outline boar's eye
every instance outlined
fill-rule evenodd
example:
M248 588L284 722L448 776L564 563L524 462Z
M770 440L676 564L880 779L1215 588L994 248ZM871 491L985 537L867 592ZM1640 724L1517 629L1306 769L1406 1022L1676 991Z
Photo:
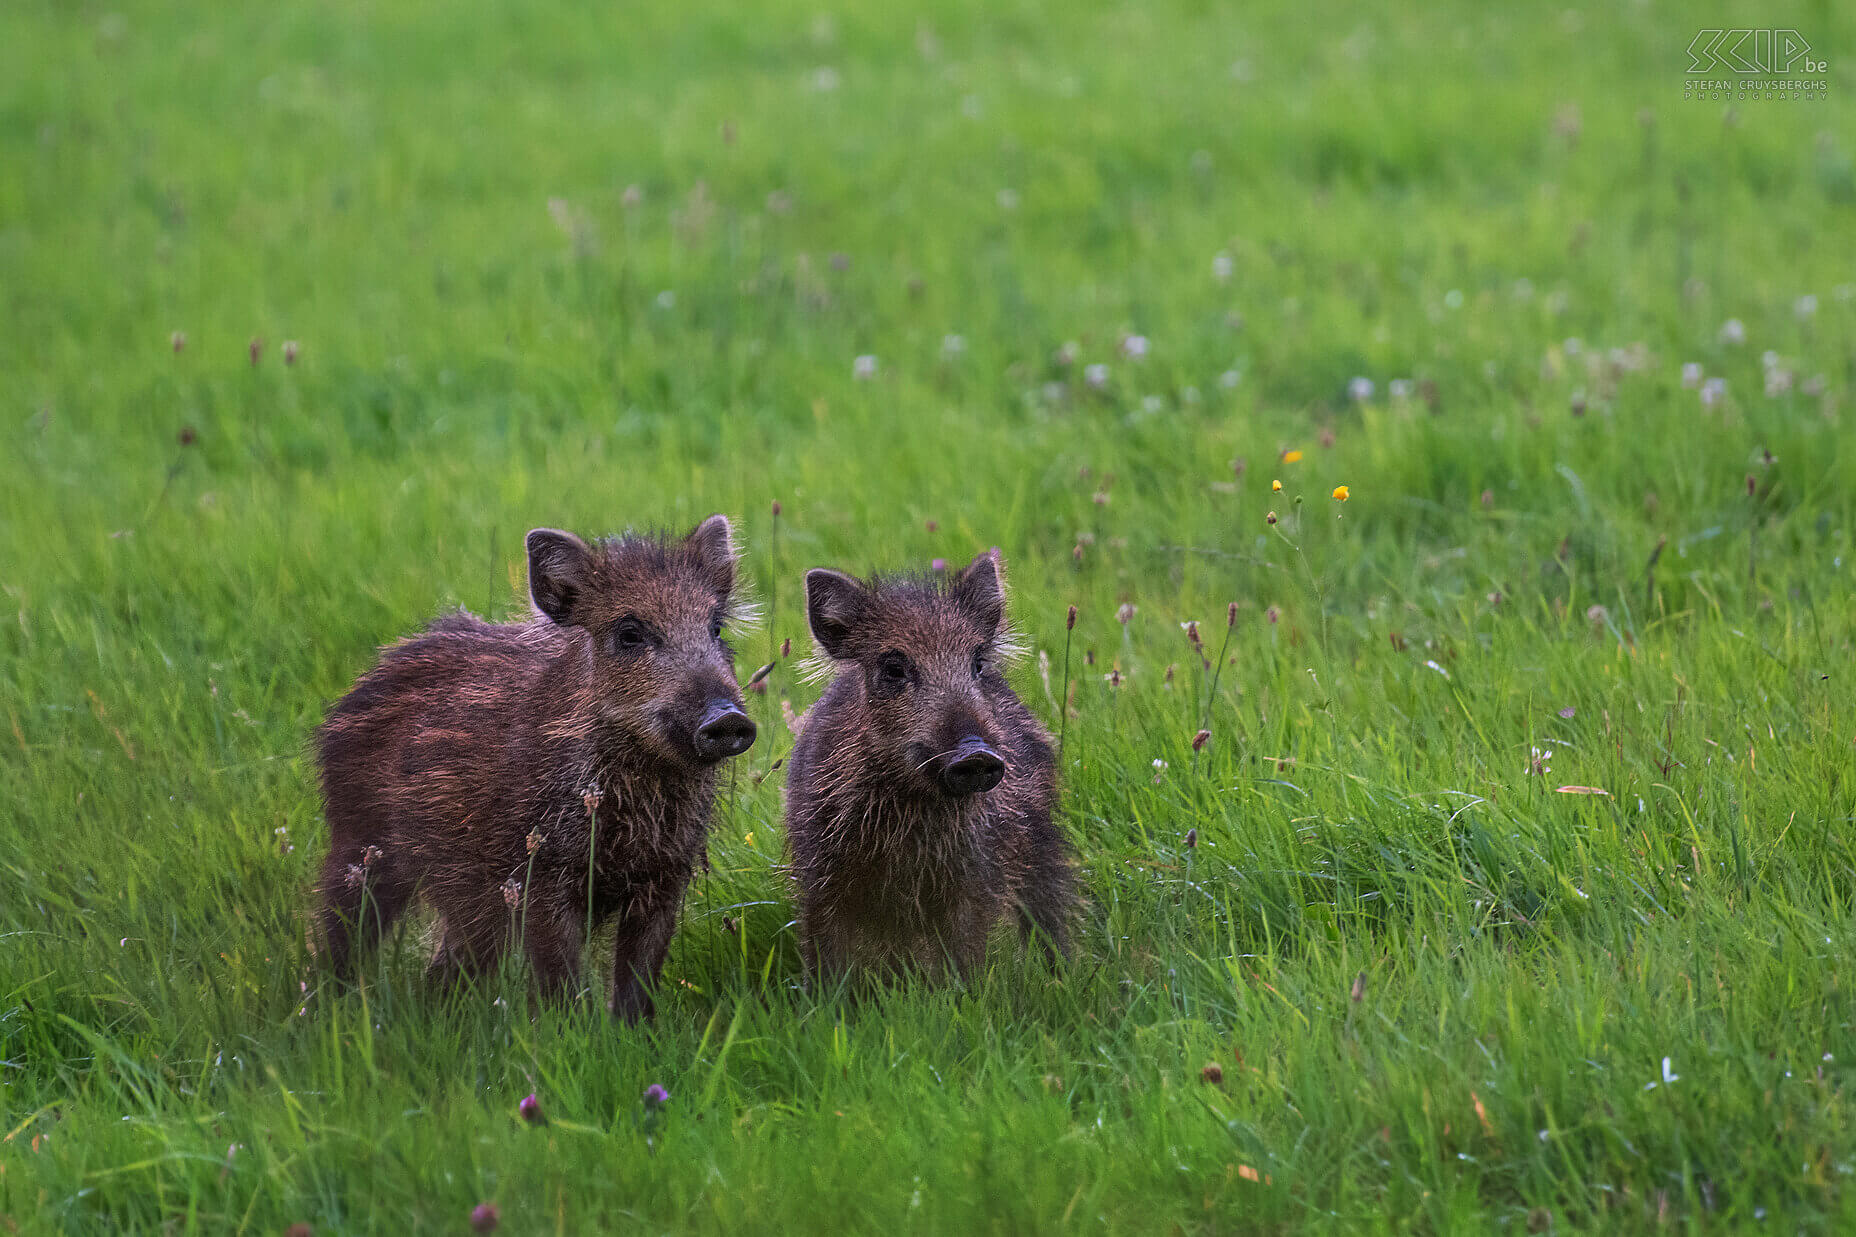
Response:
M878 663L877 669L879 682L888 688L899 688L909 682L909 664L907 658L900 653L892 652L883 655Z
M710 635L713 640L720 640L723 629L723 616L719 610L711 616L710 625Z
M980 678L988 668L989 662L986 656L986 649L982 646L973 653L971 665L971 671L974 678Z
M629 615L619 621L612 630L611 640L615 651L622 653L634 653L642 651L651 644L651 634L644 625Z

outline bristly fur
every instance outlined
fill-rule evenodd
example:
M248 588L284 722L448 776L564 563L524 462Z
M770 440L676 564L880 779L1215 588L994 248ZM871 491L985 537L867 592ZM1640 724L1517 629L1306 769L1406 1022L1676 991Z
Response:
M626 1019L647 1015L685 887L703 854L717 778L713 755L699 755L692 736L707 708L719 699L741 707L729 649L712 633L734 604L735 557L726 522L718 515L683 539L632 535L589 543L546 529L529 535L532 620L498 626L461 611L439 617L422 634L384 648L380 661L330 711L317 739L331 847L320 882L322 934L332 966L342 975L415 898L423 898L440 916L431 969L436 977L483 973L520 939L540 988L557 993L578 986L583 942L602 921L618 919L610 1007Z
M1026 935L1037 934L1052 953L1066 951L1077 896L1072 850L1051 817L1057 793L1050 737L1000 675L1001 650L1010 645L998 559L983 554L964 571L944 577L881 577L862 582L815 571L839 600L822 599L808 577L808 614L830 686L810 711L788 759L787 832L805 958L813 972L874 971L972 972L983 963L988 938L999 919L1014 909ZM962 735L983 739L1005 762L1004 778L990 791L960 797L945 790L931 767ZM900 652L914 674L905 689L885 685L880 666ZM976 651L985 662L979 674L972 673Z

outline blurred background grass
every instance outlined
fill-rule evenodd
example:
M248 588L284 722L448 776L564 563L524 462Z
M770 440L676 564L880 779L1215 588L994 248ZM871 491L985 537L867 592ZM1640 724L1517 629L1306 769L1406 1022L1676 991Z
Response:
M1856 368L1851 15L1827 3L1728 7L1707 24L1796 27L1832 65L1822 100L1684 101L1685 50L1703 19L1671 6L870 5L633 11L540 3L492 10L400 3L218 7L17 3L0 14L0 630L0 866L0 1216L28 1231L458 1230L473 1203L495 1198L509 1228L1556 1229L1848 1222L1852 768L1849 390ZM811 698L784 661L757 702L764 736L731 779L652 1030L510 1002L426 1000L410 935L357 997L324 992L302 946L304 894L322 837L305 737L374 650L448 605L518 615L524 530L688 524L718 508L738 516L768 627L739 637L745 671L804 634L796 587L805 566L918 567L1000 545L1030 645L1020 690L1055 726L1067 606L1077 604L1064 816L1088 863L1092 908L1079 961L1055 983L1008 956L974 994L906 992L870 1008L799 990L779 844L780 707ZM1216 690L1177 625L1191 619L1224 664ZM556 1119L544 1132L512 1116L529 1090ZM674 1093L655 1116L636 1097L653 1081Z

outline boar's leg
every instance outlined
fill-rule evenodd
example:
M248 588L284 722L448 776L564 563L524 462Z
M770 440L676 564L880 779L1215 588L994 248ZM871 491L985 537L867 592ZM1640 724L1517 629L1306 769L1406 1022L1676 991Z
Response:
M351 979L357 955L371 950L408 905L413 891L409 884L397 878L385 862L363 863L368 854L362 848L334 849L325 861L321 883L323 905L319 921L331 968L338 979Z
M850 933L830 915L814 908L802 909L800 920L801 954L805 975L810 983L830 984L843 976L852 955Z
M614 967L609 998L610 1013L628 1023L634 1023L653 1016L655 1007L651 994L664 964L674 932L681 890L674 894L661 895L627 909L619 919L614 950Z
M450 988L467 981L480 981L493 972L504 948L507 913L500 898L486 899L477 904L446 901L441 910L438 940L427 968L427 982L435 988Z
M1075 872L1069 858L1067 843L1054 823L1046 817L1034 817L1028 824L1027 853L1017 892L1019 921L1027 946L1035 938L1051 963L1068 954L1070 929L1076 901Z
M532 905L523 925L525 951L530 965L536 990L543 998L556 1000L569 996L578 988L581 974L584 913L577 909L546 905L538 901Z

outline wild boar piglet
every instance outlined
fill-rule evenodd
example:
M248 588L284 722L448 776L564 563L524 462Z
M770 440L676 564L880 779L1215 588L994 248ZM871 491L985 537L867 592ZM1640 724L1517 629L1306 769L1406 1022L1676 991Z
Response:
M820 700L806 715L788 762L786 825L807 968L829 975L844 970L970 974L982 964L993 927L1008 911L1053 954L1066 951L1077 892L1071 848L1052 818L1057 793L1050 737L1010 688L1001 670L1013 644L1006 623L1002 563L989 551L950 578L877 578L865 581L820 568L806 575L807 616L823 662L834 676Z
M618 920L608 1006L627 1021L648 1015L686 884L704 855L719 762L749 749L757 731L743 706L724 632L734 605L737 559L727 518L715 514L682 538L630 535L588 543L569 533L537 528L526 539L532 619L494 625L462 611L439 618L422 634L392 646L331 710L317 735L331 847L320 881L322 937L330 964L343 977L415 898L423 898L439 916L431 969L436 978L483 973L519 938L539 988L556 994L578 986L583 943L602 922Z

